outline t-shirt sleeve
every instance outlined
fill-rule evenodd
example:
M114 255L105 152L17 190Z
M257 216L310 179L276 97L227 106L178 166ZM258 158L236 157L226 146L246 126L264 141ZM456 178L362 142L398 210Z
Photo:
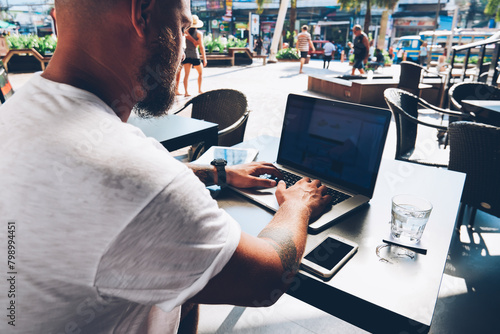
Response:
M209 280L221 271L233 254L240 240L241 230L238 224L223 210L218 208L217 204L210 196L208 191L192 172L186 169L164 188L127 226L112 243L100 261L96 274L95 285L101 295L121 298L142 304L157 305L167 312L181 304L201 290Z

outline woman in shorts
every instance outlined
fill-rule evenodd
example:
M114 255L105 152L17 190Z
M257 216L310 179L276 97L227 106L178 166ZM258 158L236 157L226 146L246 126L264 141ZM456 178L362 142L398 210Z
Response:
M190 28L186 33L186 46L185 53L186 59L182 62L184 69L185 73L184 80L185 96L191 96L188 92L188 81L191 68L192 66L197 70L198 74L198 91L200 94L203 93L201 89L202 79L202 75L203 67L207 65L207 62L205 54L205 49L203 43L203 34L196 29L203 27L203 22L199 20L198 15L192 15L193 20L192 24ZM200 56L200 51L201 53L201 59Z

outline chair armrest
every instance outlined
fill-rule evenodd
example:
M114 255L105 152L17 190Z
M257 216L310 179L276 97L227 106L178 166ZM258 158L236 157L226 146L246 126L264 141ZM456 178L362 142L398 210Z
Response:
M183 110L187 108L190 103L190 101L188 101L185 105L176 111L170 114L174 115L177 114Z
M400 111L396 114L399 114L406 119L413 123L414 123L434 128L441 130L447 130L447 126L445 126L429 123L419 120L419 119L412 116L402 109L396 106L391 103L387 103L392 110L392 108L396 108Z
M454 111L449 109L445 109L435 106L420 98L418 104L427 108L433 110L437 112L453 116L469 119L474 119L475 115L471 113L463 113L459 111Z
M439 130L443 130L445 131L448 129L447 126L444 126L430 123L422 121L418 119L411 117L410 120L415 123L429 127L435 128ZM405 115L407 115L406 112Z
M236 130L237 129L244 124L246 120L249 116L250 111L246 111L237 121L230 126L226 128L219 131L218 134L219 136L224 135Z

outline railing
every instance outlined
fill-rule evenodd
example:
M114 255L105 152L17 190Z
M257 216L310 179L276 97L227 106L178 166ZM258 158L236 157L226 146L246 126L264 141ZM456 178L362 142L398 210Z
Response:
M477 47L480 47L476 69L478 74L474 76L474 81L482 81L490 84L495 85L498 79L500 69L499 67L500 45L500 39L495 39L493 40L485 40L468 44L461 46L456 46L452 48L450 76L448 74L447 87L449 89L454 82L453 76L451 75L455 65L455 59L456 55L465 52L463 67L463 71L459 80L460 82L464 81L468 67L471 54L471 51ZM487 56L487 49L490 44L494 47L491 57L491 61L489 64L484 61Z

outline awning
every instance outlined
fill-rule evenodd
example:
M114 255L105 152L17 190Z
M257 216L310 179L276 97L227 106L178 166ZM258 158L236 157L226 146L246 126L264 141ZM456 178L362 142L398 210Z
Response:
M352 22L348 21L320 21L319 20L318 25L322 26L335 25L348 25Z

